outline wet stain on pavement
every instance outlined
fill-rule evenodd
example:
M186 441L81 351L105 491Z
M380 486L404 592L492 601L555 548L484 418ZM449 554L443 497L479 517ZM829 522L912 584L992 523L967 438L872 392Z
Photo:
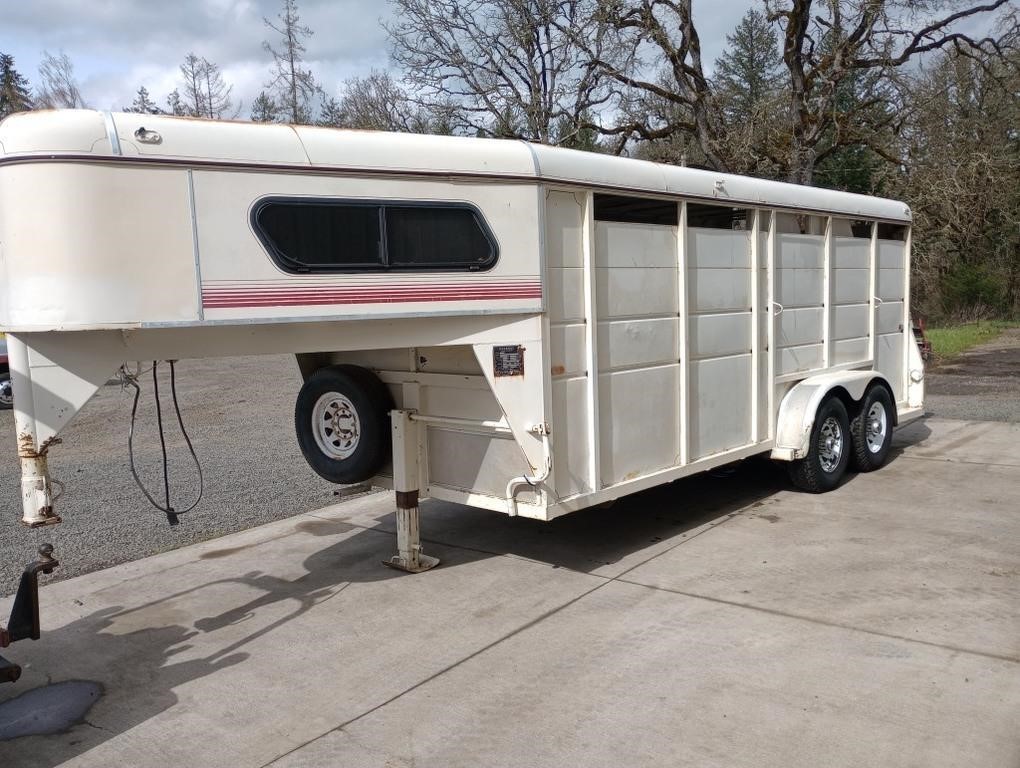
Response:
M0 704L0 741L6 741L26 736L55 734L66 731L85 720L87 713L103 694L103 688L99 683L88 681L65 681L33 689Z

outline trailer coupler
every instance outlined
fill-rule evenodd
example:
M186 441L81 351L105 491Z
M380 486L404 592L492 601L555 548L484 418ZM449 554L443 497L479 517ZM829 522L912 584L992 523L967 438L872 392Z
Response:
M44 544L39 547L39 558L25 567L15 598L7 627L0 625L0 648L5 648L12 643L24 639L38 640L40 636L40 620L38 586L38 577L39 573L50 574L59 564L52 554L54 548L49 544ZM21 676L21 667L0 655L0 682L14 682Z

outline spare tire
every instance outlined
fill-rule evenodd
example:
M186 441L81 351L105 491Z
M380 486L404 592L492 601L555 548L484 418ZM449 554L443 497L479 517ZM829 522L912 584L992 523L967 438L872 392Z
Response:
M337 365L319 369L306 380L298 395L295 408L295 426L298 443L309 466L323 478L333 483L348 484L366 481L376 475L390 457L391 433L389 412L393 407L392 396L383 382L369 370L354 365Z

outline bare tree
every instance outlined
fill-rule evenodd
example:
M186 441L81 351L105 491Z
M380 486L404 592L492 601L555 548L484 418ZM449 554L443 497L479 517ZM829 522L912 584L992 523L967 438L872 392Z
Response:
M592 13L598 0L392 0L397 20L386 26L392 42L394 61L403 68L412 90L421 94L420 102L429 108L457 109L459 130L480 135L524 138L545 143L568 141L589 124L591 115L612 101L613 91L598 65L584 51L595 54L596 61L613 59L606 47L606 29ZM574 40L584 40L584 49Z
M279 46L275 47L268 41L263 41L263 47L274 58L270 81L266 85L285 118L294 124L310 123L312 119L312 101L319 91L311 72L302 66L305 49L303 41L313 34L310 28L300 23L296 0L284 0L283 8L278 17L278 25L264 17L264 24L280 36Z
M44 50L42 60L39 66L40 83L35 98L36 106L43 108L86 108L87 105L82 97L75 75L72 60L62 50L57 57Z
M1020 315L1020 136L1020 54L1009 62L983 60L951 51L911 78L908 123L903 135L905 171L894 180L893 193L910 201L914 212L914 292L916 301L931 315L948 314L970 319L991 314Z
M786 108L771 117L782 124L775 146L760 147L762 155L771 155L787 180L811 184L818 160L844 146L858 146L876 136L877 129L896 130L895 109L876 109L888 95L885 86L902 66L922 55L947 48L972 56L998 53L1017 33L1016 17L1004 16L993 37L975 38L961 31L965 21L999 12L1010 0L993 0L983 3L963 3L959 0L763 0L768 20L780 30L784 76L787 81ZM674 105L675 122L659 126L631 118L608 129L611 134L649 139L662 138L681 131L693 134L708 165L720 170L739 169L739 127L722 110L717 87L708 77L703 64L700 39L693 19L692 0L617 0L599 3L597 13L629 54L610 60L580 34L573 33L575 42L585 48L591 62L605 74L625 86ZM667 78L648 78L645 74L652 59L665 62ZM851 100L845 83L856 79ZM875 142L874 151L886 152L883 142ZM881 115L884 126L871 120Z
M184 88L183 102L185 113L190 116L211 119L220 119L226 116L232 118L238 116L241 106L235 109L230 95L234 86L226 84L218 65L190 52L180 67Z

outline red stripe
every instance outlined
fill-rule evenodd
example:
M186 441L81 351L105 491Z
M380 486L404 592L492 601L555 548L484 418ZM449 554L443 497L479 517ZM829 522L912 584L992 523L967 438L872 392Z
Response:
M346 304L433 302L461 300L472 301L491 299L519 299L542 298L540 283L525 284L497 284L482 286L429 286L377 288L366 290L344 290L335 288L331 290L303 288L281 289L207 289L203 291L203 306L209 308L220 308Z

